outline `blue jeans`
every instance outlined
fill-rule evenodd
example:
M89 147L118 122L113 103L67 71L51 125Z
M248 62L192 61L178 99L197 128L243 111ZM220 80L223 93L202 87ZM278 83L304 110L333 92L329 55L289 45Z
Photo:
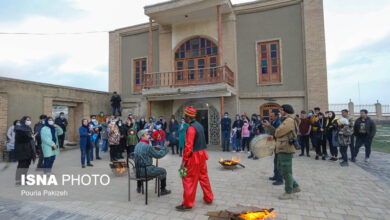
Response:
M233 141L236 141L236 145L237 151L243 150L242 149L242 141L241 137L235 137L237 138Z
M102 143L101 152L107 152L108 148L108 144L107 139L102 139Z
M50 173L54 163L54 161L56 157L54 154L53 156L49 157L45 157L44 160L44 173Z
M361 146L364 145L365 147L365 157L368 158L370 157L371 149L372 137L364 136L359 137L358 135L356 142L355 151L355 155L354 157L356 158L359 152Z
M156 145L164 146L164 142L162 141L156 141Z
M91 153L90 152L92 151L92 147L87 146L81 147L80 145L81 155L81 164L84 165L85 165L85 158L87 158L87 164L90 164L90 162L91 156L90 158Z
M236 133L235 133L232 138L232 145L233 151L236 151L237 150L236 141L236 135L237 137Z
M118 111L119 115L121 115L120 106L114 106L112 107L113 109L113 115L115 115L115 112Z
M230 131L222 131L222 147L223 151L229 151L230 143Z
M94 143L93 141L93 145L90 151L89 150L90 158L92 161L94 157L93 156L93 148L95 148L95 154L97 159L99 156L99 143L100 145L98 137L95 141Z

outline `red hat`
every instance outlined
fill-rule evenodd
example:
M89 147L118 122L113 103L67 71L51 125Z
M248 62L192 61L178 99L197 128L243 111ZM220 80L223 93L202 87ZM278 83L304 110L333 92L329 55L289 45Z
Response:
M187 106L185 109L185 112L184 110L185 115L192 117L195 117L197 113L197 110L195 108Z

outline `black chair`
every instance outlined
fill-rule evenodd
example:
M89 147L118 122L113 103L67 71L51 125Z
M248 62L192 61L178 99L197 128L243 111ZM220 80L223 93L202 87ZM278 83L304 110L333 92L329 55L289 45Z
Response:
M160 184L161 186L160 180L156 177L154 177L148 176L147 170L146 161L141 155L133 153L131 153L127 155L128 176L128 201L130 201L130 180L132 179L138 181L136 182L140 181L142 183L141 188L142 194L145 194L145 203L147 206L148 202L148 182L152 180L156 179L158 197L160 197L160 191L161 193ZM135 177L132 177L130 173L130 168L132 168L135 172ZM141 169L144 169L145 176L143 177L140 175L141 171ZM144 188L144 182L145 184L145 191ZM128 165L131 164L131 167Z

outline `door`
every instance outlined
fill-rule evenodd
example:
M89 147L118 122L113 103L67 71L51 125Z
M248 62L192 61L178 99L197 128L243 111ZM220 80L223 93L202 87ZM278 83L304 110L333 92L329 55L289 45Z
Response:
M201 125L202 123L203 129L204 127L204 132L206 140L206 144L208 144L209 137L208 128L208 110L198 110L198 115L197 113L196 119Z
M269 120L269 116L271 112L278 112L280 108L280 105L279 105L275 103L269 103L262 105L260 108L260 115L262 119L264 119Z

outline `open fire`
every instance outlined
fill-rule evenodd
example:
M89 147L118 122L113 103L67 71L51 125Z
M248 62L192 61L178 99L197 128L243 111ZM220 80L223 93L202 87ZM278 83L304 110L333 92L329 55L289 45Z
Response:
M275 218L275 214L273 211L273 209L265 209L261 211L249 211L245 213L242 213L238 215L238 218L245 220L260 220L271 219Z
M230 169L228 168L232 169L230 168L236 168L237 165L239 165L244 168L246 167L238 162L240 162L240 159L237 158L233 156L231 160L226 160L222 158L219 161L220 164L225 168Z
M114 161L114 162L110 164L110 167L115 175L117 176L121 176L121 175L125 174L125 173L127 169L127 163L124 161Z

